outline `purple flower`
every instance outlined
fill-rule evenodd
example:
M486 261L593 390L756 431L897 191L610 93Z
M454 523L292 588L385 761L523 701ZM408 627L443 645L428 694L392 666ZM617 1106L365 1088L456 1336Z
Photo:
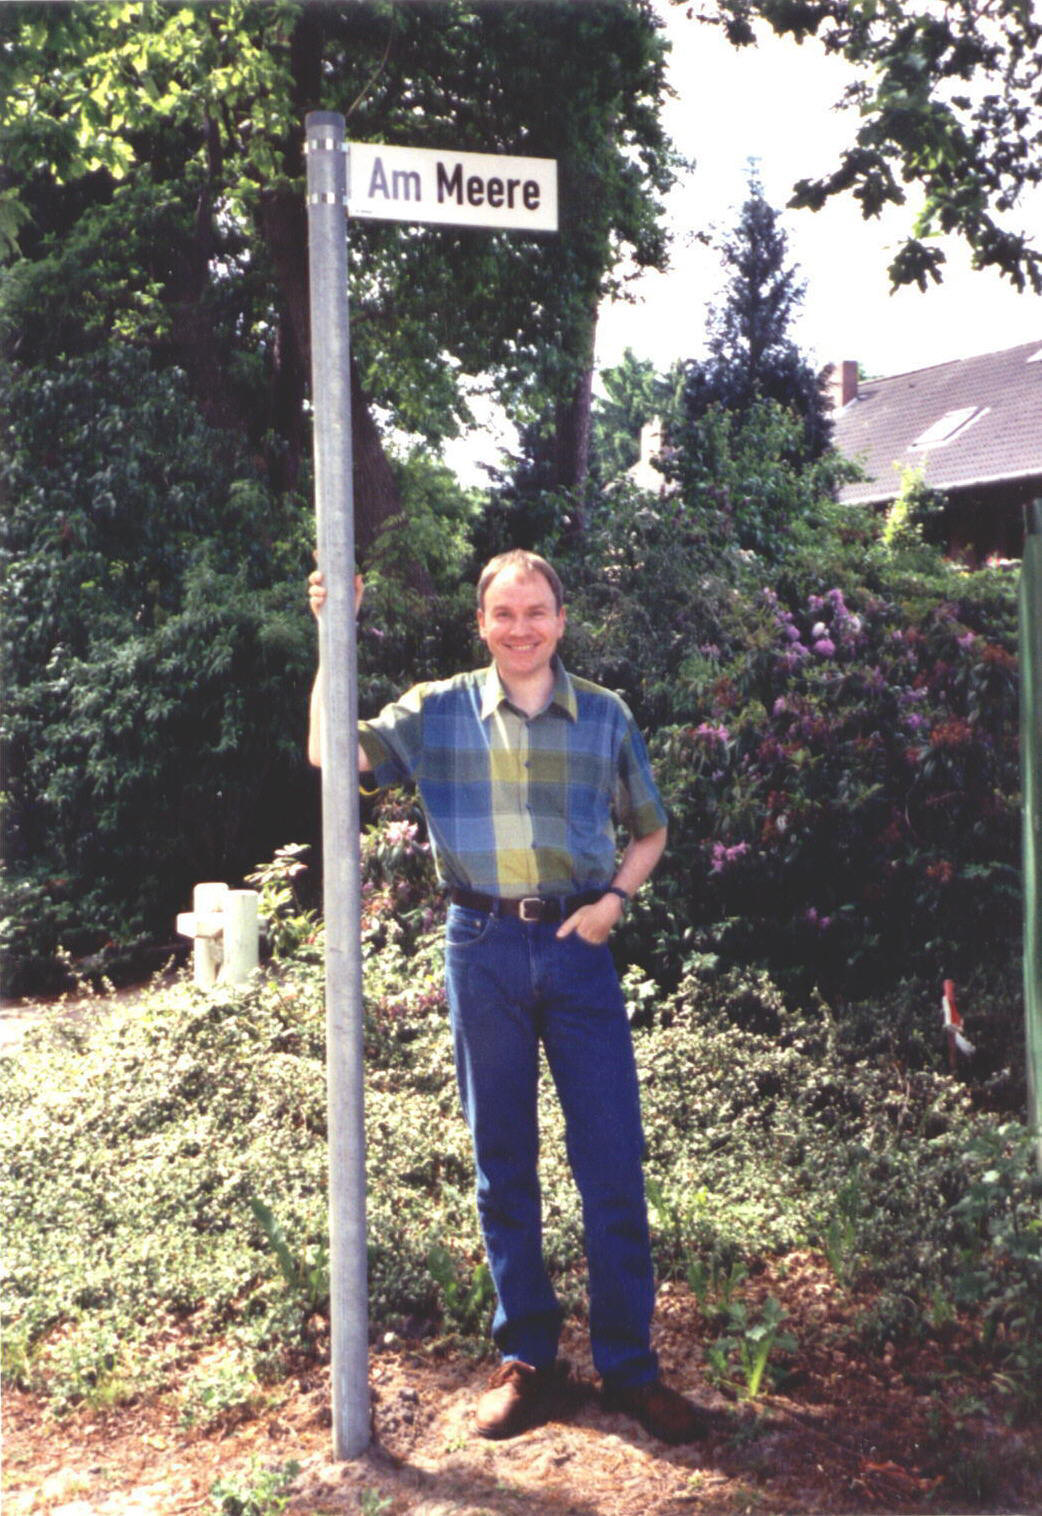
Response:
M749 850L749 844L743 842L729 847L720 841L713 844L712 855L711 873L722 874L727 866L746 854Z
M772 710L772 714L776 717L781 715L787 712L789 708L787 700L784 696L779 696L775 701Z
M836 647L832 640L826 637L821 637L813 644L813 652L819 656L826 658L834 657L836 651Z
M730 735L726 726L704 722L695 730L695 737L701 736L711 741L716 741L726 745Z
M425 846L415 842L417 831L417 825L408 821L394 820L387 824L385 834L386 841L389 846L402 848L406 856L410 856L414 851L425 850Z

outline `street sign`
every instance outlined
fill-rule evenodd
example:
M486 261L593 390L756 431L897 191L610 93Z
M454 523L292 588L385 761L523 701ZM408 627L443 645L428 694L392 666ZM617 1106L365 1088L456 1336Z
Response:
M540 231L557 231L557 162L553 159L484 154L352 142L347 144L349 159L348 186L348 216L360 219L376 219Z

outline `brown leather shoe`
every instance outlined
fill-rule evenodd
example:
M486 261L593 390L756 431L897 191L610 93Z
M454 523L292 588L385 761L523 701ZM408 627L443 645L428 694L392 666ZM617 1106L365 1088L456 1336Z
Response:
M554 1367L534 1368L520 1360L507 1360L492 1375L486 1389L478 1401L475 1412L476 1429L484 1437L497 1439L511 1437L546 1418L549 1410L549 1394L554 1378Z
M678 1444L695 1440L705 1435L706 1428L696 1408L679 1393L660 1381L660 1380L629 1388L605 1386L602 1399L606 1409L622 1411L636 1418L649 1433L661 1441L671 1444Z

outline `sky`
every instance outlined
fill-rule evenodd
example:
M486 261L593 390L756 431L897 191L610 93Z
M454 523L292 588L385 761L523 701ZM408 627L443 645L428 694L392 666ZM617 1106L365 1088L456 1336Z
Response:
M816 212L783 210L798 179L819 177L833 169L857 130L856 115L835 108L854 72L844 60L827 56L819 45L779 39L767 30L757 47L737 51L714 29L687 18L685 8L654 0L672 44L668 75L676 97L665 104L664 123L681 156L695 162L668 199L665 215L673 239L668 273L645 273L629 287L633 302L606 302L599 313L595 364L601 369L618 363L627 348L664 371L675 361L703 356L707 307L719 301L726 278L718 254L695 240L698 233L727 232L737 223L753 159L767 201L780 212L791 258L807 287L790 334L815 367L854 359L869 376L893 375L1042 338L1042 297L1019 293L996 273L971 270L968 256L954 240L945 245L948 261L944 283L922 292L915 286L892 294L886 268L915 215L911 204L877 220L865 221L854 199L844 198ZM480 464L501 462L500 448L513 442L513 431L493 407L477 404L478 430L446 449L446 458L468 484L488 482ZM1021 207L1019 225L1042 233L1042 192Z
M790 253L808 287L791 335L813 363L855 359L871 375L894 374L1042 338L1042 297L1019 293L997 274L969 269L969 257L953 242L946 246L949 270L942 285L890 292L887 265L915 213L911 206L866 223L852 198L819 211L783 211L798 178L819 176L834 168L856 132L857 116L834 108L854 73L844 60L828 56L813 40L801 46L767 32L756 48L733 49L717 30L685 17L685 8L658 3L672 46L670 81L678 96L665 107L664 122L678 150L696 165L669 198L668 220L673 236L672 271L642 276L636 307L617 303L601 308L597 357L599 367L616 363L627 346L662 369L675 359L702 354L706 307L718 299L724 277L717 254L692 242L695 233L714 227L726 232L735 224L747 190L750 159L755 159L765 197L782 215ZM1021 226L1042 232L1042 194L1023 206Z

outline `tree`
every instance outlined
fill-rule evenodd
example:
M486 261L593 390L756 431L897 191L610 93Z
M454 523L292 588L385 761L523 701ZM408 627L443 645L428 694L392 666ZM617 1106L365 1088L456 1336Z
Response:
M313 819L315 796L301 760L306 692L315 653L295 567L307 557L303 513L271 494L248 453L204 420L182 373L154 370L142 347L114 345L19 375L0 368L0 478L6 505L0 532L3 578L6 909L1 913L6 979L12 992L30 989L59 946L78 956L162 930L167 942L174 916L199 878L237 878Z
M234 370L260 360L279 473L291 484L308 445L303 403L310 368L301 120L309 107L340 109L357 139L558 157L565 225L560 238L365 225L352 227L354 397L361 543L369 542L398 505L373 411L388 412L399 429L439 441L468 415L459 375L491 372L506 403L523 414L556 409L574 434L557 442L574 475L581 472L594 312L624 251L641 266L662 264L666 247L654 196L671 182L672 158L657 117L664 84L663 47L648 0L499 4L438 0L425 4L263 4L229 2L177 8L155 3L5 6L0 57L0 130L9 226L17 188L30 219L15 232L23 255L32 257L89 211L110 206L114 230L147 183L178 207L176 236L154 250L151 284L167 315L167 340L212 414L256 430L256 396L243 397ZM255 306L247 323L214 323L215 310L249 284L267 293L268 310Z
M601 371L599 376L602 392L595 400L593 419L594 456L598 475L603 480L617 479L635 465L640 457L642 430L646 424L664 416L670 408L670 381L658 378L651 361L638 359L628 348L617 366Z
M924 202L889 269L894 286L941 281L945 256L930 240L947 233L962 238L971 251L975 268L994 267L1018 288L1042 292L1042 254L1028 233L1007 223L1024 192L1042 182L1042 18L1031 0L957 0L941 5L925 0L911 6L904 0L798 0L712 0L698 18L723 27L730 41L739 48L755 43L757 22L799 42L816 36L829 53L839 53L864 74L845 91L845 103L857 111L860 122L854 142L831 175L797 183L792 205L819 209L835 194L850 193L859 201L865 219L878 215L886 205L905 205L908 185L918 185Z
M0 280L0 477L8 508L1 546L6 579L8 842L15 955L25 962L61 943L78 953L163 927L198 877L239 877L274 845L309 834L314 789L300 739L314 639L299 587L310 557L307 278L302 118L314 106L343 111L357 139L558 157L566 226L559 237L361 224L351 229L353 386L359 543L403 625L386 643L392 652L421 642L405 600L380 582L418 563L428 589L458 575L464 523L475 509L412 443L437 444L466 417L466 374L489 373L516 414L576 416L591 345L592 314L623 249L640 265L662 261L665 247L654 196L670 182L671 155L658 123L664 50L648 3L564 4L249 2L172 6L147 3L12 5L0 8L0 230L13 252ZM392 427L407 440L390 457L383 442Z
M784 559L791 546L790 533L797 522L816 519L821 502L833 499L840 483L851 476L852 466L829 449L816 459L807 458L802 426L793 412L768 399L755 399L745 412L730 411L717 403L677 424L671 432L667 466L688 509L716 519L718 530L738 545L773 563Z
M754 174L736 227L721 243L722 261L728 275L722 303L709 312L709 359L687 363L681 411L686 425L698 421L714 404L742 419L758 402L773 401L794 413L802 421L802 456L817 459L828 444L830 428L819 380L787 333L804 291L795 267L787 263L787 241L776 211L767 202Z

